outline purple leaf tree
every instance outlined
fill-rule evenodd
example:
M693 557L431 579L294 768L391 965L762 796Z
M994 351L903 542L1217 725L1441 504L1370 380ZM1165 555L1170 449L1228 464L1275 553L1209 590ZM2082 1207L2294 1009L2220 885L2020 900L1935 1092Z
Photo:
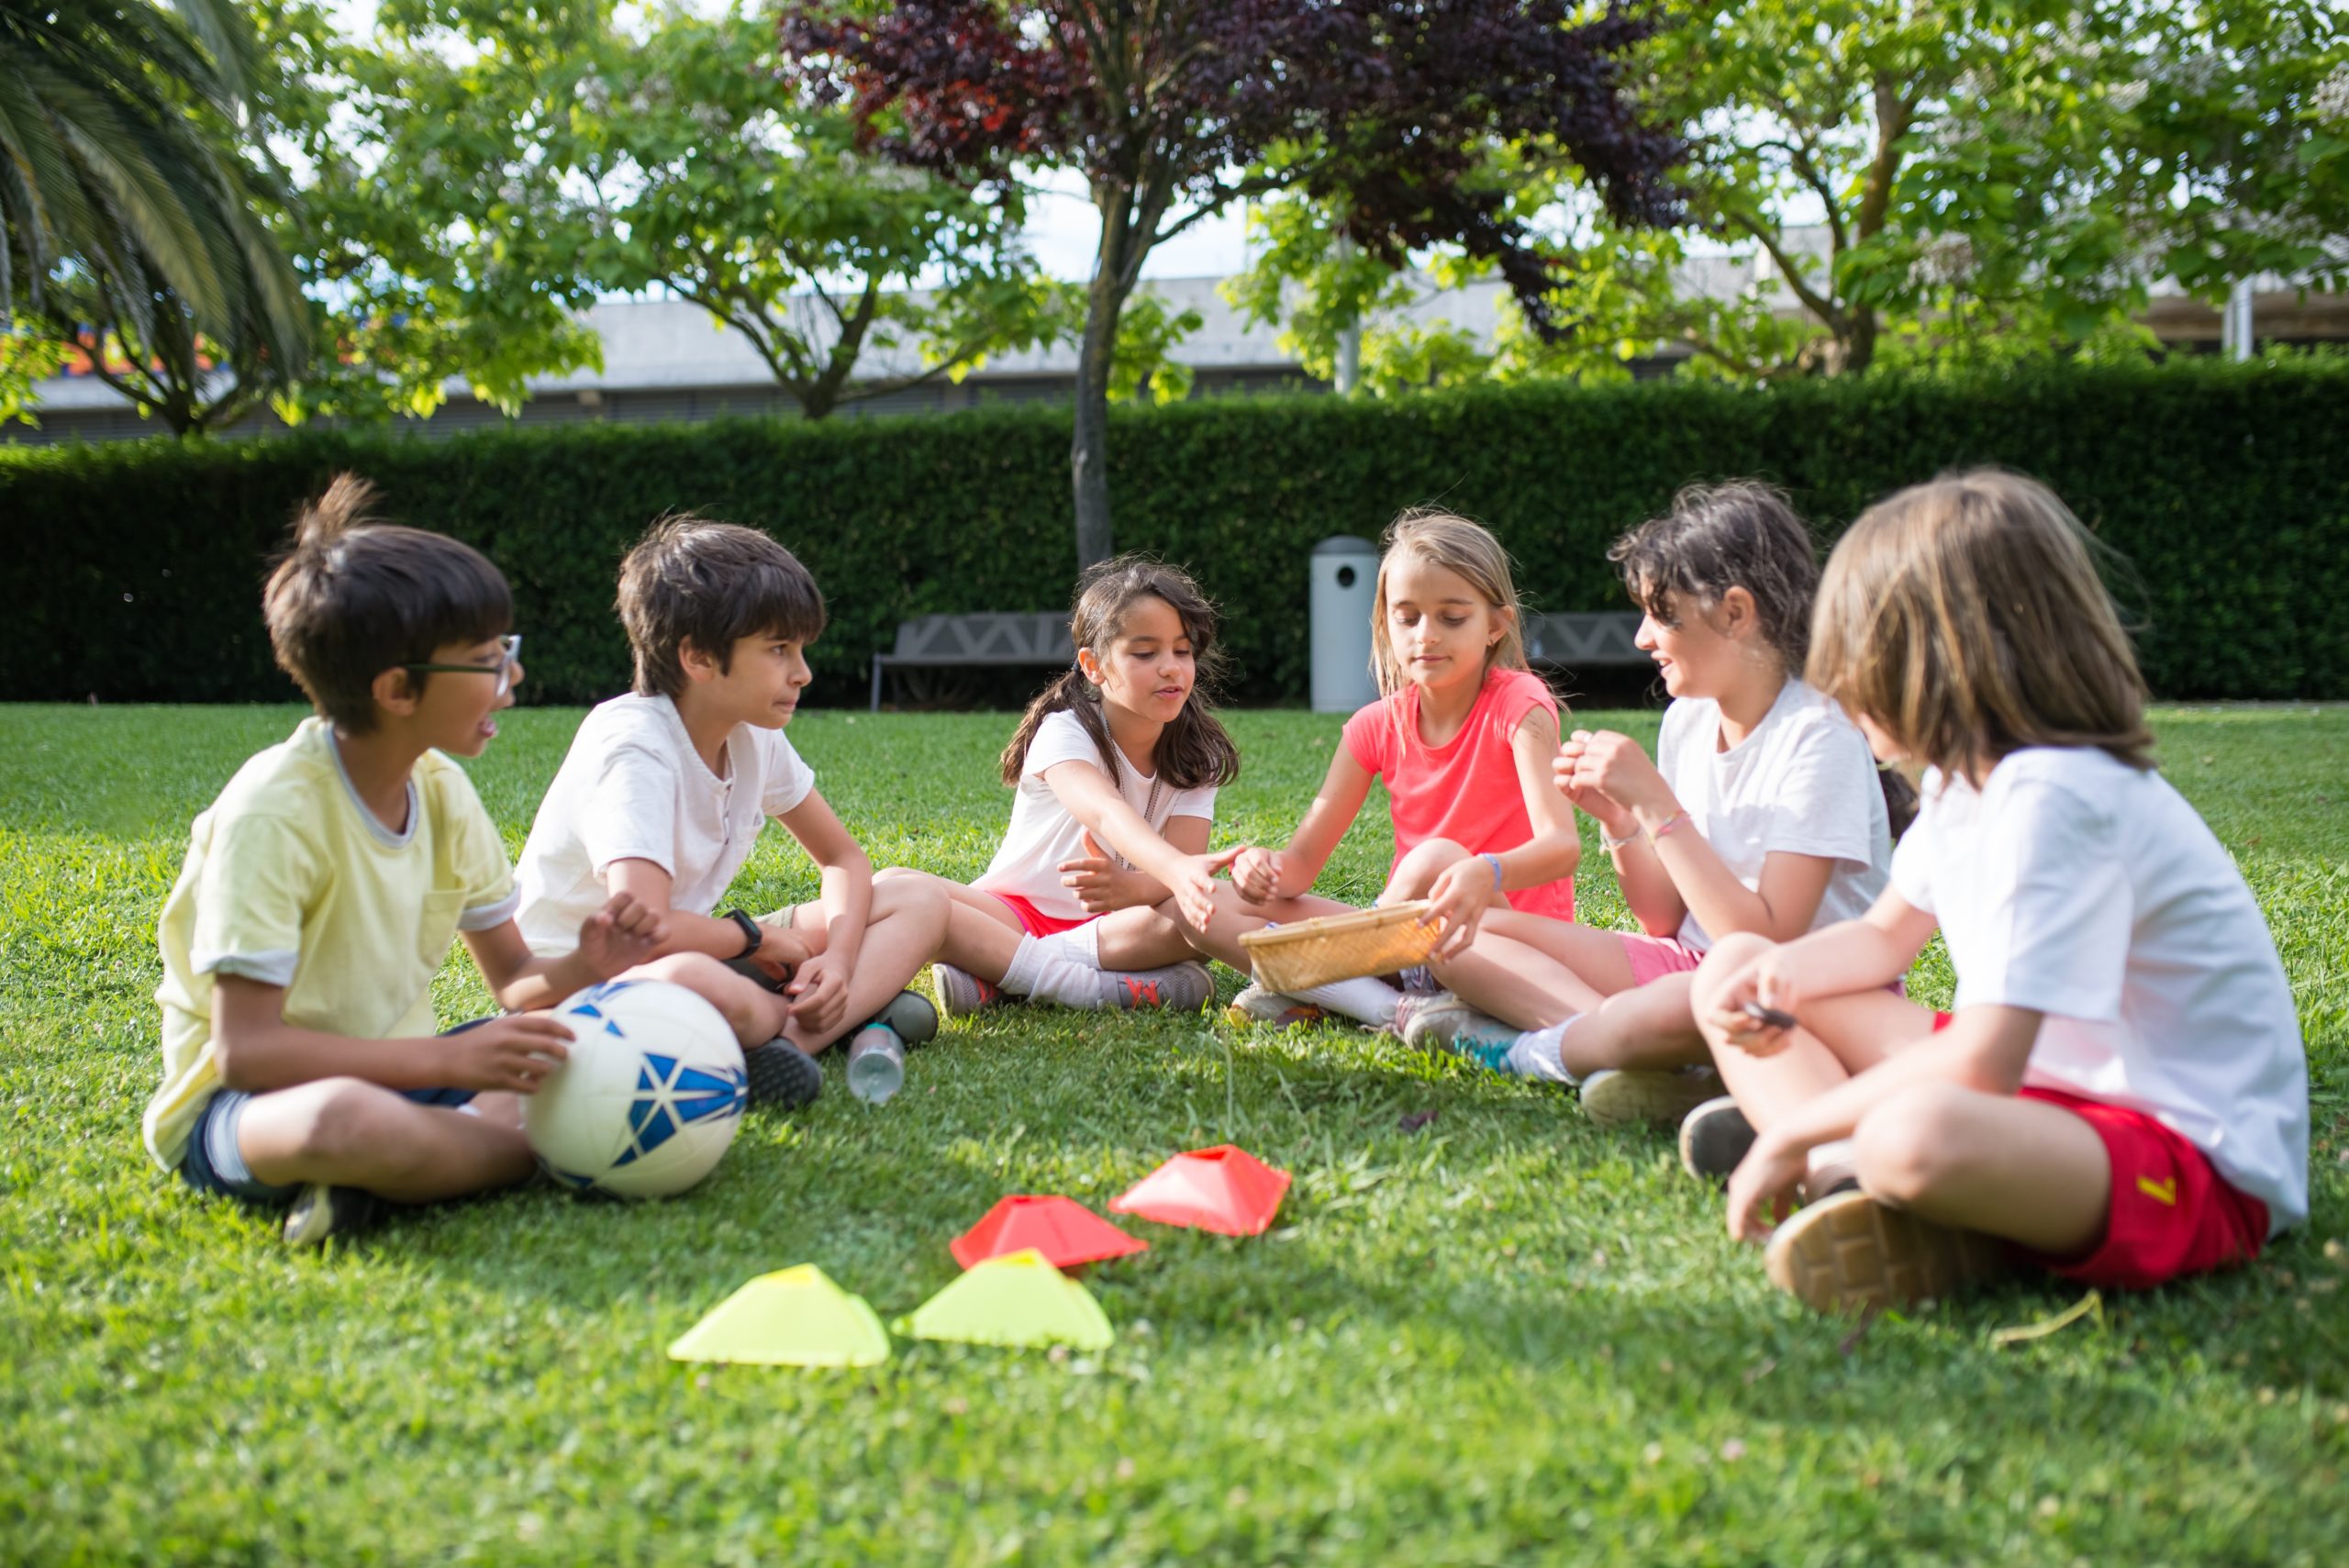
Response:
M1630 51L1659 25L1652 14L1613 2L1601 9L1572 0L914 0L852 7L818 3L787 5L780 26L786 50L820 95L850 103L868 141L902 162L972 183L1014 179L1021 166L1063 165L1083 173L1102 221L1080 351L1072 461L1078 558L1086 565L1113 552L1107 445L1108 389L1119 316L1152 249L1232 203L1286 188L1341 202L1350 239L1398 267L1417 247L1447 240L1495 263L1540 333L1563 330L1546 303L1548 267L1535 237L1511 205L1512 184L1490 172L1495 150L1514 146L1581 165L1617 221L1653 225L1677 216L1669 172L1683 154L1677 128L1652 123L1631 89Z

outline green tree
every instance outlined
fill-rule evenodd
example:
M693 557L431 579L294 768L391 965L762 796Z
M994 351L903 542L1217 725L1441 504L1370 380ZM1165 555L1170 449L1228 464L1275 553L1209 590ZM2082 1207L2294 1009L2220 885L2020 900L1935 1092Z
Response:
M1513 149L1521 207L1539 210L1564 259L1550 298L1573 332L1551 340L1526 330L1506 306L1491 353L1443 352L1443 334L1406 328L1382 334L1409 284L1369 276L1331 244L1329 206L1264 214L1272 242L1233 295L1257 314L1282 320L1309 359L1328 355L1341 323L1365 317L1365 381L1375 391L1421 378L1609 373L1633 357L1685 351L1693 369L1742 378L1862 373L1885 361L1945 361L2140 344L2127 320L2165 274L2215 303L2233 279L2273 271L2338 284L2349 264L2349 38L2338 10L2317 0L2226 0L2087 6L2053 0L1687 0L1680 21L1643 46L1659 101L1692 130L1687 224L1669 231L1618 226L1537 148ZM1439 283L1475 271L1442 253L1424 259Z
M250 28L226 0L179 0L175 17L139 0L0 0L0 417L23 415L31 380L54 368L69 347L86 353L98 374L180 430L203 428L201 385L210 359L235 360L249 378L282 385L303 370L310 339L297 279L257 210L276 197L246 130L246 93L256 58Z

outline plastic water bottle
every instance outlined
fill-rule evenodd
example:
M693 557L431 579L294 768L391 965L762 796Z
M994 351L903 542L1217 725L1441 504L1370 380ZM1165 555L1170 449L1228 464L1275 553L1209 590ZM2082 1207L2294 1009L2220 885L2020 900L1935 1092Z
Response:
M846 1072L849 1089L860 1101L872 1106L883 1105L903 1086L905 1045L896 1031L885 1024L872 1023L861 1029L851 1043Z

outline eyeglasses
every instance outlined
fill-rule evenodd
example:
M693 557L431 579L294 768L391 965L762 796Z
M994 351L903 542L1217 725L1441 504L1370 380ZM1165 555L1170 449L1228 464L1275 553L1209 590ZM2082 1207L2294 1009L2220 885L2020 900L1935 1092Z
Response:
M495 695L503 696L512 689L522 639L520 634L510 634L502 639L499 661L495 664L451 662L406 662L397 667L412 673L494 673L496 677Z

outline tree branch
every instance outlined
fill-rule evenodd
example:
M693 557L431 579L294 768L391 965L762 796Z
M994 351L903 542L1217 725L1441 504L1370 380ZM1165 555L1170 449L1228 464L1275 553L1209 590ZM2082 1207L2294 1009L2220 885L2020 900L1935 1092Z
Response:
M1840 333L1846 325L1843 313L1831 300L1821 295L1805 282L1793 259L1783 248L1774 234L1757 220L1745 213L1731 213L1728 219L1758 240L1776 262L1781 274L1798 299L1833 331Z

